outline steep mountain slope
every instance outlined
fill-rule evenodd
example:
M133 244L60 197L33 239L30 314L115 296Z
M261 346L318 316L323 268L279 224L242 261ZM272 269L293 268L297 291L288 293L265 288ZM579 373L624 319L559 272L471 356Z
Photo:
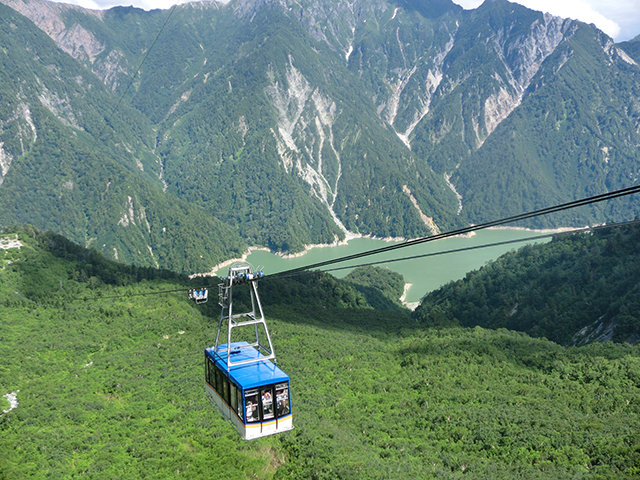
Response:
M592 233L577 234L555 238L551 243L529 246L503 256L494 262L426 296L413 316L428 325L447 325L458 324L469 327L477 325L487 328L504 328L523 331L533 336L545 337L562 344L569 345L602 340L636 343L640 340L639 292L640 278L637 267L640 242L640 228L637 224L596 230Z
M272 4L239 4L222 10L207 3L186 5L177 10L141 70L132 103L157 124L157 151L163 159L163 177L169 190L223 220L238 225L247 239L278 249L299 250L305 243L330 242L344 237L346 230L388 236L413 236L427 234L449 226L454 216L456 199L445 183L423 164L418 164L377 118L373 105L364 104L357 79L351 79L356 88L345 89L344 79L350 75L343 62L336 62L329 50L318 51L318 44L285 11ZM75 8L72 16L65 12L66 31L91 28L96 16L92 13L82 18ZM103 25L92 44L107 30L117 31L116 15L100 14ZM140 11L121 9L122 27L134 22ZM135 58L123 48L112 46L132 63ZM116 45L117 34L105 44ZM77 45L72 53L87 49ZM322 65L323 75L319 75L318 65ZM29 12L18 3L16 8Z
M148 12L130 7L117 7L106 11L85 9L74 5L37 0L26 2L19 0L7 0L2 2L31 20L54 40L59 47L89 69L112 90L120 93L124 92L154 37L168 18L169 12L165 10L155 10Z
M640 166L637 146L640 142L640 108L637 99L640 94L640 66L605 35L591 27L577 22L563 27L563 36L522 91L520 105L495 130L458 170L452 179L460 188L470 218L481 221L501 215L517 213L636 184L640 176ZM637 214L637 201L624 200L560 215L535 222L536 226L566 225L630 219ZM502 30L497 30L495 35L499 36Z
M32 223L42 228L63 232L76 241L99 248L112 257L124 261L189 271L203 270L231 255L237 255L244 250L244 243L233 230L191 205L163 192L158 159L146 143L151 140L151 125L138 111L125 105L120 106L117 116L112 114L113 96L98 79L57 48L54 43L27 20L4 5L0 5L0 28L3 40L3 67L0 72L3 99L0 126L0 223L4 225Z
M592 26L547 15L501 0L490 1L469 12L447 0L389 2L385 0L319 1L233 0L226 4L207 2L181 5L171 12L119 8L97 12L35 0L3 0L38 24L66 52L99 78L116 99L123 94L124 118L132 105L143 118L129 124L130 168L139 160L151 182L203 212L202 218L215 217L238 229L247 241L277 250L299 250L308 243L331 242L353 233L414 237L495 218L630 185L638 180L639 111L640 73L633 42L618 46ZM640 202L627 200L530 222L529 226L555 226L625 219L640 213Z
M193 181L208 182L211 193L204 201L219 217L243 215L250 218L246 228L253 228L253 218L268 215L280 223L285 216L295 219L287 225L305 225L302 208L316 215L317 221L305 228L326 241L345 230L388 236L413 236L430 233L440 226L447 227L455 206L455 199L442 180L407 152L398 140L377 118L373 106L360 94L360 83L328 49L310 38L291 17L271 5L260 6L251 18L242 17L224 33L224 41L214 45L224 51L238 51L221 69L217 62L207 62L206 69L193 80L189 97L163 124L167 129L168 140L162 142L160 148L165 159L167 182L183 193ZM419 199L420 209L434 220L425 220L412 201L411 192ZM208 172L199 180L185 174L187 170ZM206 184L192 190L195 195L207 194ZM231 182L233 195L224 195L224 188ZM293 237L304 241L304 231L295 231ZM270 235L277 234L283 227L276 224ZM340 229L331 225L333 219Z
M316 14L307 24L316 37L343 47L350 69L366 80L379 114L414 153L447 179L461 197L462 217L476 223L622 187L637 182L639 131L638 99L640 69L635 59L592 26L536 12L503 0L487 2L473 11L463 11L446 2L402 3L393 8L383 3L365 2L376 13L362 20L364 9L342 9L340 18L348 18L354 35L350 38L335 33L343 24L336 20L332 28L325 27ZM638 201L625 201L527 223L531 226L581 224L608 219L628 219L638 213ZM320 34L329 30L334 36Z

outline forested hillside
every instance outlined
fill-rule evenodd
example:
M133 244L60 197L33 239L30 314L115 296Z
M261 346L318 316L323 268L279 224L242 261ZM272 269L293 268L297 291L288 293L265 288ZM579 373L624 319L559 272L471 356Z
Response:
M634 102L640 92L638 63L602 33L586 25L578 23L564 26L567 30L563 39L552 53L547 57L523 94L521 104L495 130L452 178L466 202L469 218L486 221L507 214L514 214L576 198L582 198L637 183L639 158L637 146L639 113ZM536 220L535 226L582 225L633 219L637 212L629 212L630 202L616 201L583 210L576 210ZM509 18L513 18L518 6L512 6ZM494 2L492 16L501 2Z
M462 325L466 327L505 328L526 332L533 337L545 337L564 345L572 345L599 340L637 343L640 339L640 273L637 267L640 263L640 226L635 224L596 229L592 232L557 236L551 243L526 246L503 256L460 280L427 295L414 313L414 317L424 326Z
M385 0L340 0L196 2L149 12L129 7L98 11L40 0L3 0L1 14L4 51L0 93L4 99L0 130L0 225L31 223L100 249L110 258L188 272L207 271L222 258L234 257L246 244L293 252L315 243L330 243L351 233L409 238L426 235L628 186L638 182L640 68L636 40L618 45L592 25L542 14L503 0L486 2L475 10L465 10L448 0L389 2ZM530 221L529 226L562 226L628 220L640 213L640 201L627 199ZM180 251L181 242L190 247L189 256Z
M125 262L149 266L161 266L187 272L205 270L227 258L241 255L247 245L233 228L206 214L198 207L164 191L157 173L162 167L149 148L151 125L141 113L126 104L120 106L114 116L112 93L93 75L56 47L55 43L29 21L0 3L0 31L2 35L2 65L0 79L3 100L0 104L0 226L29 223L65 234L78 243L100 249L110 257Z
M0 404L5 413L0 414L0 477L4 479L86 477L157 478L300 478L483 478L632 479L640 475L640 349L611 342L564 349L553 342L502 329L428 328L400 310L372 310L363 294L327 275L261 281L260 289L280 367L290 375L295 431L249 442L243 441L204 396L202 349L213 344L219 312L212 301L199 307L186 300L186 289L195 285L184 276L165 271L120 265L55 235L28 228L3 233L0 254L0 397L11 394L17 405ZM393 292L395 280L376 281L367 270L353 275L350 282Z

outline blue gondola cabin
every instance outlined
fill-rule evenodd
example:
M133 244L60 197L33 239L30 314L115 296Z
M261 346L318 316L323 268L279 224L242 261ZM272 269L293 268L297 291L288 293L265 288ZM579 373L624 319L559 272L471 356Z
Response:
M243 439L248 440L293 429L291 404L289 392L289 377L267 358L261 359L263 355L246 342L231 343L230 361L231 367L227 369L226 343L218 346L218 352L225 351L224 355L216 354L214 347L205 349L205 367L206 393L217 406L224 416L229 419ZM238 365L241 362L252 362Z

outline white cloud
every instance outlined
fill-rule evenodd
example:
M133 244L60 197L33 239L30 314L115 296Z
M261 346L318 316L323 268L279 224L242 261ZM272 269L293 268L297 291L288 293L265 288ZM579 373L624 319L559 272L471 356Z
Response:
M586 23L591 23L617 41L627 40L640 33L640 0L517 0L516 2L531 9L546 12L559 17L576 19ZM452 0L466 9L473 9L482 4L484 0Z
M553 15L562 17L575 19L590 24L594 24L601 30L610 36L615 39L620 33L620 26L614 21L604 16L603 14L596 11L597 3L586 0L518 0L519 3L531 9L547 12Z
M190 0L124 0L58 0L63 3L71 3L80 6L84 8L98 10L109 9L116 6L131 6L145 10L162 9L169 9L176 4L188 3Z
M67 2L67 1L61 3L71 3L87 9L97 10L102 9L104 8L97 3L91 0L75 0Z

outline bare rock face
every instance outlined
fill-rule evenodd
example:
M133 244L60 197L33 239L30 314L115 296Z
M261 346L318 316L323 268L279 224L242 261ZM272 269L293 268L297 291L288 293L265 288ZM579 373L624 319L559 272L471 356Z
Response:
M56 36L51 36L61 48L75 58L81 61L93 63L97 55L104 51L104 46L88 31L79 25L73 25L70 29L61 30Z
M334 135L333 128L337 114L336 103L319 89L313 87L294 65L294 59L290 57L290 65L286 72L286 85L282 85L275 81L273 72L268 72L272 83L264 90L278 114L278 131L271 130L277 143L277 149L283 167L288 172L295 168L296 172L310 185L312 194L317 197L325 204L338 227L347 234L345 226L338 220L333 208L338 191L338 183L342 168L340 152L341 148ZM331 178L330 171L338 171L337 176ZM333 164L331 170L326 168L328 163Z
M0 132L7 130L17 132L18 147L13 149L5 145L4 141L0 141L0 186L4 181L4 179L8 173L14 159L26 153L25 152L34 144L38 137L35 124L32 119L31 112L29 106L25 103L19 102L12 116L8 118L0 119Z
M104 46L89 32L78 25L67 27L63 19L63 12L70 10L76 10L102 18L104 12L97 10L90 10L67 4L49 2L42 0L2 0L4 4L12 8L34 22L37 26L51 37L63 50L79 60L90 60L92 63L96 56L104 50Z
M497 55L502 62L505 68L506 75L496 76L497 80L502 84L498 91L488 97L484 105L484 115L486 136L490 135L495 129L521 102L525 91L545 60L557 47L564 38L572 21L550 15L545 13L541 21L537 20L532 23L527 34L514 38L509 38L509 33L503 29L497 31L490 39Z
M119 80L121 74L127 75L126 61L121 51L113 49L103 61L94 63L92 70L108 87L115 91L119 84Z
M118 73L127 73L126 64L123 54L117 50L113 50L104 58L100 61L95 60L105 50L105 46L97 39L95 35L77 23L69 24L65 23L64 14L71 10L76 10L86 15L92 15L101 20L104 16L104 12L100 10L90 10L73 5L49 2L44 0L0 0L7 5L31 20L54 41L64 51L77 60L88 66L110 89L115 90L118 85Z
M65 25L61 18L61 13L63 9L71 7L70 5L52 3L41 0L36 0L28 2L21 0L2 0L4 4L12 8L34 22L39 28L52 37L58 34L65 29Z

